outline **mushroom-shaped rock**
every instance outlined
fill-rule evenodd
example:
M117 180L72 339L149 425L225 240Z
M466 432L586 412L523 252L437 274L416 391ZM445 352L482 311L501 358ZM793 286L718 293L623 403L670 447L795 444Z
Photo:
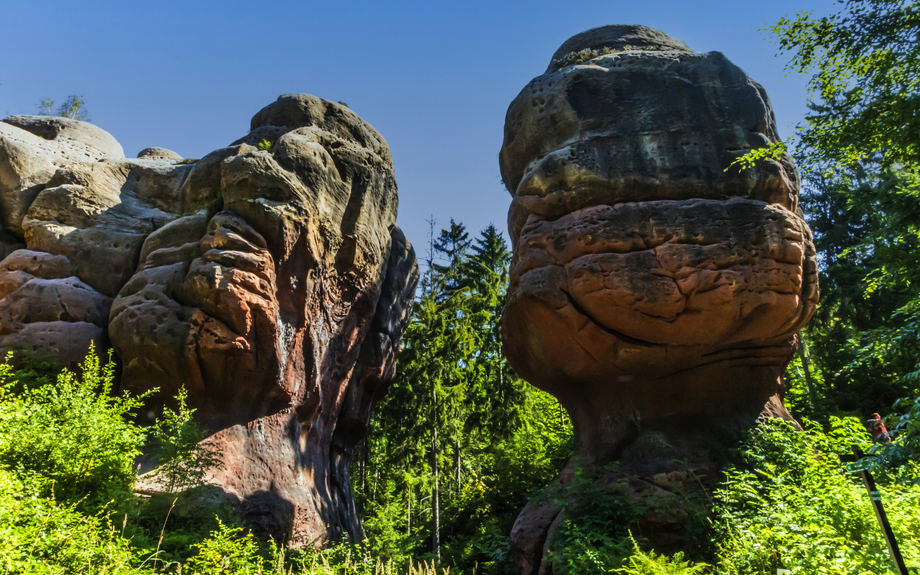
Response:
M532 80L509 106L500 158L501 174L512 196L508 222L514 250L503 327L504 348L511 364L528 382L555 395L570 413L575 430L575 457L559 481L562 490L577 463L602 472L611 461L620 464L599 481L635 485L633 500L652 495L675 499L670 517L642 515L643 534L663 550L693 547L693 538L685 533L679 495L655 478L683 473L679 489L694 489L713 480L732 443L762 415L792 419L781 403L781 373L792 356L795 333L812 317L818 297L815 253L808 227L796 210L800 180L791 159L784 155L743 170L732 163L750 150L778 141L771 105L763 89L720 53L695 54L679 40L648 27L618 25L593 29L571 38L554 56L546 73ZM528 575L550 569L540 561L565 513L556 503L534 501L521 514L512 534L512 551L519 569Z
M205 440L222 461L207 477L257 531L300 547L347 535L355 540L363 535L348 476L352 449L363 436L374 404L391 382L419 273L414 251L396 224L397 190L390 153L384 138L348 108L312 95L284 95L256 115L249 135L198 160L184 160L169 150L148 147L135 159L125 159L119 145L103 146L104 137L79 123L13 117L0 124L0 216L12 239L0 246L9 254L0 264L0 349L32 346L75 364L94 340L98 349L112 345L122 361L121 386L137 392L160 391L146 397L154 414L183 389L209 435Z

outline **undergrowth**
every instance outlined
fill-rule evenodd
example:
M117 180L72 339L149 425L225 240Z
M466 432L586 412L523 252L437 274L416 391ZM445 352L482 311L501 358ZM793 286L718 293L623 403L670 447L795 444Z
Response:
M742 452L747 468L731 469L717 493L715 538L718 543L719 573L745 575L756 573L775 573L778 568L788 569L793 575L848 575L886 572L892 565L866 491L856 475L847 472L843 459L848 459L853 443L867 450L870 445L870 436L856 418L831 418L827 433L814 422L804 420L805 432L796 431L787 421L768 420L752 431L750 439ZM915 463L877 484L887 513L908 565L920 568L920 485L899 479L917 474Z
M291 550L257 538L238 525L231 509L218 503L196 473L174 478L173 487L199 485L174 494L140 497L132 489L136 471L135 460L150 431L133 424L131 413L140 404L139 397L113 394L113 367L91 352L77 374L65 371L52 378L24 367L25 383L8 363L0 364L0 574L120 573L125 574L263 574L446 575L450 569L401 557L397 561L374 550L374 542L336 544L325 549ZM795 575L857 575L888 572L892 567L865 490L843 461L855 443L868 452L890 520L912 572L920 572L920 467L915 460L920 401L900 401L904 414L895 418L900 435L892 445L872 446L867 432L855 418L831 418L827 429L806 420L804 433L781 421L765 421L753 430L738 455L741 464L729 470L715 495L716 506L709 530L715 552L710 561L696 562L678 553L670 557L642 548L643 540L625 530L638 512L616 496L616 484L600 485L589 473L576 471L571 488L580 495L568 509L548 558L557 574L619 573L627 575L772 574L783 568ZM172 445L172 457L187 457L191 466L208 464L192 447L200 433L191 422L191 413L181 400L179 412L171 412L153 429L162 444ZM507 537L487 543L507 554Z

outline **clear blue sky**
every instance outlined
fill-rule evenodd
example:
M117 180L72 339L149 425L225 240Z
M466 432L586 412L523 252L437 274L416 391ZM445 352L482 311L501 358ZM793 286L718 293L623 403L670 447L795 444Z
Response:
M741 0L699 0L480 2L249 1L71 2L6 2L0 11L0 115L34 113L39 99L63 100L68 94L83 94L93 122L116 136L131 158L148 145L168 148L195 159L246 134L251 116L282 93L304 92L345 103L382 133L392 149L400 195L399 223L423 257L430 215L445 226L452 216L476 233L491 222L504 231L510 197L501 185L497 160L506 107L530 79L542 73L555 49L569 37L588 28L611 23L646 24L678 37L698 52L720 51L766 87L774 103L781 136L789 137L806 112L805 78L784 75L785 57L778 57L771 36L758 30L802 10L824 14L840 8L833 0L749 2Z

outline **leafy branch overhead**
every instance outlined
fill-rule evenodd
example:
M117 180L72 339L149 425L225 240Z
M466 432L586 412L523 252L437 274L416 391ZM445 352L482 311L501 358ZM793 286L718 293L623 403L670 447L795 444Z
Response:
M884 168L892 167L905 168L920 165L920 50L920 2L908 0L844 0L844 11L818 19L806 11L791 18L781 18L778 23L765 29L775 34L781 55L791 54L786 70L811 76L808 84L809 112L797 136L796 158L806 171L817 170L828 173L853 169L859 162L876 161ZM730 167L751 168L755 163L769 159L777 160L786 147L778 141L765 148L756 149L735 160Z
M808 87L812 99L806 125L800 134L799 152L808 164L828 163L838 167L851 166L856 162L878 156L883 166L908 166L920 163L920 116L917 112L920 106L920 3L914 0L846 0L844 10L834 15L818 18L804 11L791 19L783 18L769 29L777 35L780 54L791 53L792 59L786 68L797 73L812 74Z
M787 152L786 145L781 141L777 142L772 142L767 146L750 150L749 152L735 159L725 170L727 172L736 166L741 170L752 169L757 163L769 160L775 161L779 161L780 157Z

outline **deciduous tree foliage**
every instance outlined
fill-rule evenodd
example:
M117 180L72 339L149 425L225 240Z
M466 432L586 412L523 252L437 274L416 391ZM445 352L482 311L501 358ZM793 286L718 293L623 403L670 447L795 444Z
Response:
M804 413L831 413L841 410L865 415L886 410L899 398L910 395L916 386L920 356L918 313L920 304L920 205L917 199L920 188L916 175L903 171L858 169L855 177L827 176L820 172L811 173L803 192L802 204L814 233L819 259L822 298L816 316L803 334L812 362L811 376L819 389L821 398L817 407L796 399L806 384L800 356L792 366L786 381L793 387L792 401Z
M803 12L792 19L782 18L771 30L776 34L781 51L791 53L790 70L812 75L809 86L813 106L797 150L809 166L829 162L830 166L848 168L862 160L878 157L883 167L916 165L919 161L920 109L920 4L915 0L845 0L842 12L821 18Z
M920 228L920 171L920 42L920 3L915 0L845 0L839 13L820 18L804 13L782 19L772 28L782 53L791 53L790 70L811 75L809 86L811 112L798 138L795 155L805 176L801 205L813 230L819 257L821 300L816 317L802 335L805 343L787 375L791 403L799 412L821 416L842 410L866 416L875 411L884 412L897 399L911 394L920 375L920 289ZM810 382L813 394L806 393Z

